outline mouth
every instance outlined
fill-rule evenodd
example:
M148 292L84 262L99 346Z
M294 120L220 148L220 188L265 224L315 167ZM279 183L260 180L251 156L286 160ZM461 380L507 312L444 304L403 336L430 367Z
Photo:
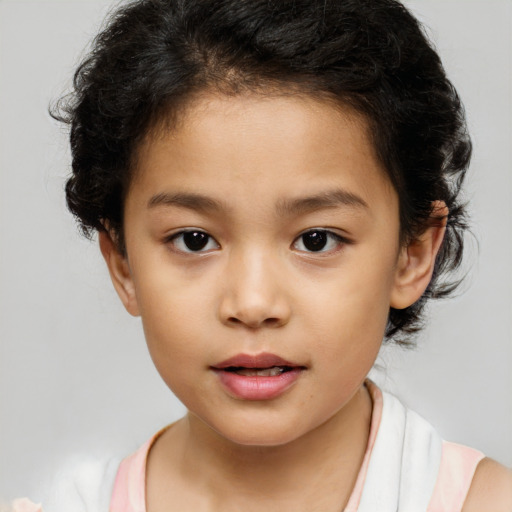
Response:
M295 367L285 366L273 366L269 368L257 368L235 367L228 367L222 370L244 376L253 377L275 377L287 372L292 371Z
M264 353L256 355L239 354L210 368L219 376L220 382L229 395L235 398L245 400L268 400L278 397L295 383L308 367L294 363L273 354Z
M239 354L232 357L213 366L212 369L231 371L235 372L243 370L254 370L258 371L263 370L268 370L276 368L282 373L294 368L306 368L303 366L284 359L277 355L269 353L261 353L256 355L244 354Z

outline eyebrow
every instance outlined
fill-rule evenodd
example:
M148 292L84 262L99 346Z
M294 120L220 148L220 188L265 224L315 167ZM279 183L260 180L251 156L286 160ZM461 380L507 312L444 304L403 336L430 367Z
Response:
M221 203L209 197L200 194L192 193L176 193L172 194L166 193L160 193L151 197L147 204L148 208L154 208L158 206L176 206L204 212L219 211L225 209Z
M341 189L337 189L319 193L311 196L307 196L294 199L283 199L278 201L276 209L279 215L284 215L303 214L317 210L341 207L369 208L365 200L352 192ZM160 193L151 197L147 204L149 208L154 208L160 206L176 206L206 213L227 210L223 203L205 195L194 193Z
M352 207L365 209L369 208L367 202L361 197L349 191L342 189L336 189L334 190L322 192L314 195L290 200L282 200L278 202L277 210L280 215L303 214L318 210L342 207Z

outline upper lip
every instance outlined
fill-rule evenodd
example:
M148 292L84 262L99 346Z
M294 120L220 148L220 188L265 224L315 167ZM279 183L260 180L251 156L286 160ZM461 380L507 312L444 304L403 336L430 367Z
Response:
M270 368L276 366L299 367L304 367L296 363L284 359L274 354L268 353L261 353L256 355L244 354L238 354L211 367L215 369L223 369L231 367L248 368Z

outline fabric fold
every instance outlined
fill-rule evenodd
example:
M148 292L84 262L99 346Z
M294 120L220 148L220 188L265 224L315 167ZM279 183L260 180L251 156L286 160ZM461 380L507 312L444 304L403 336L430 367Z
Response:
M380 512L426 512L436 483L441 460L442 440L433 427L417 414L408 410L392 395L384 392L381 422L368 468L365 484L357 512L372 512L376 510Z

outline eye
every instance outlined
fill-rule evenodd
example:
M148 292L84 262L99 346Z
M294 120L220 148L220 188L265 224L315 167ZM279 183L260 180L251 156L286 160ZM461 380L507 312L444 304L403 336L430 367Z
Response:
M335 250L340 247L343 243L347 243L344 238L330 231L322 229L312 229L300 235L294 242L293 247L299 251L310 252L327 252Z
M219 247L218 243L210 235L203 231L197 230L189 230L185 231L182 231L173 235L169 239L169 241L177 251L188 253L199 252L205 252L214 249L218 249Z

